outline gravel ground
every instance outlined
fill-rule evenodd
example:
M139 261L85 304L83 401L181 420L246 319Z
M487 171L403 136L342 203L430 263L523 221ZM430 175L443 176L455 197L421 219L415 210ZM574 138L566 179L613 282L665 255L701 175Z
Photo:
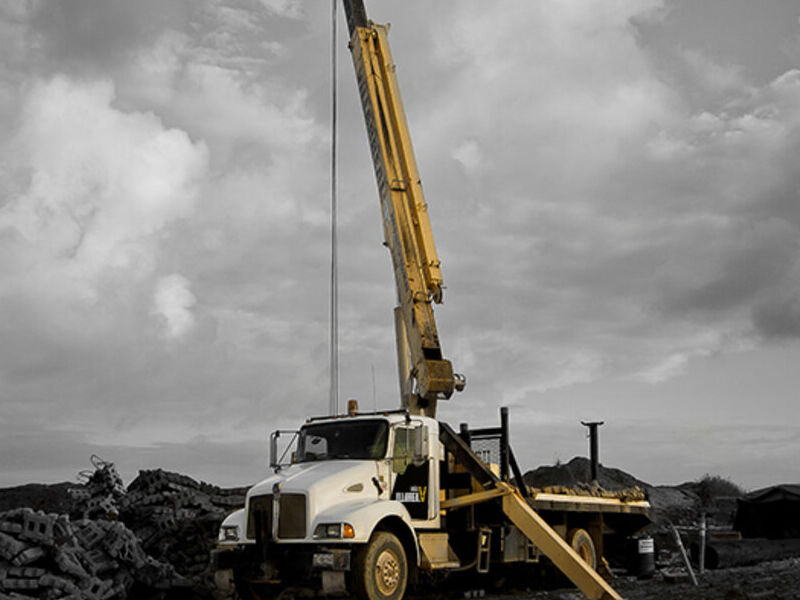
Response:
M634 577L617 577L612 584L615 590L626 600L800 600L800 559L788 559L781 561L765 563L754 566L714 570L698 576L698 587L693 586L686 572L671 571L661 572L649 580L639 580ZM479 591L468 592L462 597L489 600L584 600L584 596L575 589L560 589L549 591L518 592L513 594L483 594Z

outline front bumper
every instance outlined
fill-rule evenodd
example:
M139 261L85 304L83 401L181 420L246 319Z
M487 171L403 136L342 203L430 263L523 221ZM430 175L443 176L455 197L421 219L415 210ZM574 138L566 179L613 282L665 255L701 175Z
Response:
M216 548L211 551L211 564L217 570L230 569L244 571L256 569L268 562L281 573L292 573L301 572L305 575L317 571L349 571L351 563L351 548L336 548L312 545L270 545L262 551L256 544L247 544L228 548Z
M211 565L215 570L234 569L240 569L256 565L260 562L260 555L254 545L241 545L236 547L216 548L211 550Z

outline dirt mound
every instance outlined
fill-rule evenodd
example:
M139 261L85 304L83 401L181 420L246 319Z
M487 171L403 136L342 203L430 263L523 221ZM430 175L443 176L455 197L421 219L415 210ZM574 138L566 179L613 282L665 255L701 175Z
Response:
M65 482L54 484L29 484L8 488L0 489L0 512L22 507L27 507L49 513L67 513L71 509L73 501L67 490L76 486L74 483Z
M523 480L528 486L536 488L558 487L574 488L591 482L591 462L585 457L576 457L565 464L560 463L552 466L542 466L523 475ZM617 491L637 487L644 489L651 489L650 485L619 469L599 465L598 472L598 482L601 488L611 491Z
M656 524L665 524L686 525L694 523L699 516L700 502L697 494L687 488L664 486L656 486L648 489L648 498L652 507L651 517Z

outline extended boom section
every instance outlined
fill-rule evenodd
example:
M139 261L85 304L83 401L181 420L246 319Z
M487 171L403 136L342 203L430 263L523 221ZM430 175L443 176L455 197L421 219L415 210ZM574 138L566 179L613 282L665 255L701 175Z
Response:
M463 388L464 378L453 373L452 363L443 356L431 304L442 302L443 282L431 227L387 38L388 27L367 22L362 2L350 0L345 5L351 38L350 44L369 141L380 199L385 242L390 251L395 277L398 299L396 321L401 394L404 405L411 413L435 417L437 399L448 399L453 392Z

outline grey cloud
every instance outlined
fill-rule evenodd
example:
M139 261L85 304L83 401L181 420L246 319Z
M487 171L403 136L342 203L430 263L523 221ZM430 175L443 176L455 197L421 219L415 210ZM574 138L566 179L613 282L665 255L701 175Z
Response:
M695 311L703 313L704 318L716 311L725 311L753 305L760 295L782 285L791 272L793 266L799 257L797 242L798 231L784 221L774 219L766 222L738 224L717 232L710 232L708 238L697 237L689 241L696 245L691 253L683 256L683 260L692 260L694 264L683 264L682 281L674 279L665 284L660 305L666 314L688 316Z
M758 303L753 307L753 322L758 332L767 339L773 338L782 339L800 338L800 287L795 279L794 286L784 290L779 290L773 297Z
M57 2L40 2L30 21L32 31L41 41L49 60L78 67L104 70L129 58L132 52L153 42L164 29L186 20L192 4L184 1L160 2L156 0L145 0L133 3L122 0L64 0Z

